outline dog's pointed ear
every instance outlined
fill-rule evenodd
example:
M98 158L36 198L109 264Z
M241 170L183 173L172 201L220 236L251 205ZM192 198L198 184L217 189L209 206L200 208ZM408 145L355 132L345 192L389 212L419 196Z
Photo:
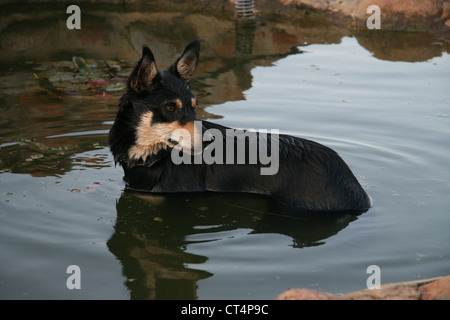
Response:
M152 51L146 46L144 45L141 58L131 75L129 79L128 84L129 89L137 93L140 93L145 90L150 90L155 83L158 78L159 78L159 74Z
M188 44L183 53L169 69L169 72L183 79L188 83L192 80L192 77L196 67L199 59L200 42L197 38Z

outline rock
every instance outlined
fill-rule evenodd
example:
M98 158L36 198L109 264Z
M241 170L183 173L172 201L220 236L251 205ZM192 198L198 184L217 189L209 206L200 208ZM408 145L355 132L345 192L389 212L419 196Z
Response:
M356 8L353 15L356 25L360 27L365 27L366 21L370 15L366 12L368 7L371 5L376 5L380 8L381 16L381 29L411 31L426 31L440 23L443 11L443 0L362 0Z
M445 39L449 36L450 0L258 0L255 4L255 10L259 13L295 15L301 12L315 11L330 16L330 21L337 24L349 24L356 28L367 29L365 22L370 15L366 12L369 5L378 5L381 10L381 29L386 30L417 31L430 31L430 28L439 30L444 33ZM188 10L208 12L218 12L222 15L232 16L235 11L236 0L190 0L180 1L152 0L152 6L159 10L177 10L182 6L184 10ZM102 40L102 34L97 30L91 30L85 31L83 27L79 33L80 41L94 42ZM97 0L98 3L115 3L119 0ZM146 2L143 0L127 0L128 3L138 4ZM2 3L15 3L15 0L3 0ZM50 0L42 0L39 2L50 2ZM5 42L10 39L0 39ZM55 2L63 2L62 0L58 0Z
M306 289L291 289L284 292L279 295L275 300L450 300L450 276L436 278L407 282L388 284L383 285L378 289L366 289L349 293L342 295L338 295Z
M277 300L331 300L335 298L336 296L332 294L306 289L291 289L279 295L276 299Z
M297 0L297 7L304 7L322 11L327 11L333 13L338 13L350 16L352 16L355 9L362 0Z
M446 0L279 0L280 4L286 6L291 6L295 5L296 8L305 9L321 12L331 15L334 22L339 21L347 21L355 27L362 29L366 29L366 22L370 14L367 13L367 8L372 5L376 5L380 8L381 14L381 29L386 30L419 31L428 31L432 28L444 26L449 14L450 1Z
M415 282L408 282L404 283L387 284L383 285L380 289L367 289L359 291L353 292L337 297L337 299L342 300L420 300L421 296L420 292L417 289L419 285Z
M448 276L432 282L431 282L419 287L419 291L422 293L421 300L450 300L450 276Z

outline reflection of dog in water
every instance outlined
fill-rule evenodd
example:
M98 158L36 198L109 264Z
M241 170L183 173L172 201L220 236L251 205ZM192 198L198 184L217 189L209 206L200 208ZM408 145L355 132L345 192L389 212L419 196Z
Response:
M263 252L267 249L264 241L272 241L270 236L266 239L264 235L282 235L287 240L279 242L281 247L300 248L321 245L358 218L352 214L329 214L320 215L304 213L296 217L287 217L277 214L271 214L270 199L261 196L249 194L209 193L186 193L172 194L164 199L148 193L123 192L116 205L117 215L113 233L107 243L108 248L120 262L126 285L132 299L197 299L197 281L214 276L207 261L219 254L216 249L229 245L230 235L237 234L248 239L257 234L261 235L261 243L250 242L255 250ZM205 242L201 254L196 253L188 246ZM237 259L247 252L244 248L244 253L235 252ZM244 259L249 266L254 262Z
M346 164L335 151L315 142L287 135L263 135L259 132L251 134L243 131L242 136L236 135L230 140L229 133L232 129L207 121L196 122L196 111L197 101L189 85L198 61L200 45L198 40L194 40L186 48L183 53L167 71L159 72L153 55L149 48L144 47L141 58L128 80L128 89L121 99L116 118L109 135L109 142L115 161L123 167L128 189L157 193L190 192L212 191L219 192L242 192L259 194L269 196L290 207L307 211L330 211L363 212L369 209L371 205L370 199ZM252 137L256 138L258 153L264 148L276 162L276 171L269 174L261 174L268 167L261 157L257 157L250 161L255 145L251 143ZM196 153L190 150L199 150L214 158L220 154L227 160L208 163L202 159L196 162ZM180 163L174 163L174 155L181 155L193 160ZM248 159L247 163L239 161L239 156ZM206 145L204 140L208 132L210 138ZM176 134L181 131L188 135ZM199 129L196 123L201 123Z

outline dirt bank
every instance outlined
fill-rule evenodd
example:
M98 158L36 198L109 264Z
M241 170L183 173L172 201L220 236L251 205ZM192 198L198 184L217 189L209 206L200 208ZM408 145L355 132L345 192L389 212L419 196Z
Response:
M431 31L440 35L444 38L450 39L450 0L255 0L255 10L257 14L270 15L302 16L314 14L326 15L331 23L349 26L356 29L367 29L367 21L374 11L367 9L373 5L378 6L380 13L380 29L387 31ZM93 4L107 4L120 5L125 7L138 6L153 7L168 10L172 9L202 12L213 12L220 15L233 15L236 0L155 0L151 1L137 0L84 0L76 2L80 4L86 3ZM21 3L61 3L66 2L61 0L28 0ZM1 3L14 5L15 0L5 0Z
M374 5L379 7L380 11L381 29L390 30L413 31L426 31L434 29L445 29L450 27L450 1L446 0L279 0L279 2L285 6L321 12L335 18L338 22L340 20L357 28L367 28L366 21L374 12L367 9Z
M388 284L383 285L378 289L367 289L353 292L342 295L336 295L324 292L320 292L306 289L292 289L282 293L275 299L280 300L450 300L450 276L407 282Z

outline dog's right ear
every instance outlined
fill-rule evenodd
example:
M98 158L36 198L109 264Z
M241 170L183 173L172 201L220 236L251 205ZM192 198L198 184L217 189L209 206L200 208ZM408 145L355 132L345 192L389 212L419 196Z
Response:
M131 74L128 83L128 88L136 93L140 93L144 91L150 91L158 79L159 77L159 72L157 68L153 54L150 49L144 45L141 58L134 70Z
M194 39L191 43L188 44L183 53L169 69L169 72L183 79L189 84L192 79L192 77L197 65L199 59L200 43L198 39Z

